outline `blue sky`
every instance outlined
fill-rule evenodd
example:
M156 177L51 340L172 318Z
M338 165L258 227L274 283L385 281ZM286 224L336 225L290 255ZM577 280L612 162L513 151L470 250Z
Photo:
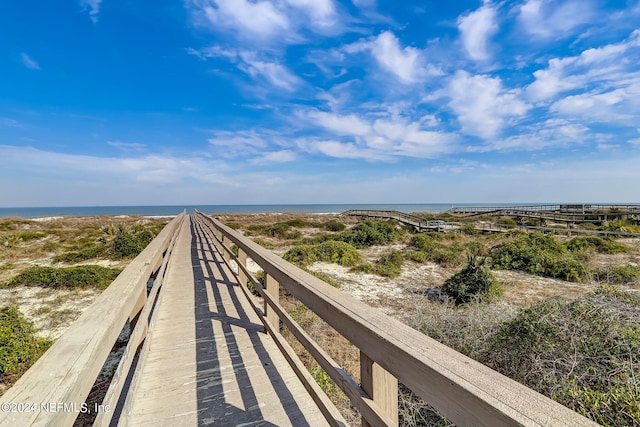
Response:
M0 206L192 204L542 202L639 202L640 194L640 1L589 0L449 1L315 0L20 0L0 4Z

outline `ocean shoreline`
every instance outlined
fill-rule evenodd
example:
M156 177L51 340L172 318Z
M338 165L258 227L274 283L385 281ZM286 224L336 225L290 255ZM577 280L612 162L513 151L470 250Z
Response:
M420 212L433 213L442 213L454 207L475 206L506 206L539 205L543 203L392 203L364 204L355 203L351 204L286 204L224 205L188 205L180 206L174 205L142 206L103 206L49 207L8 207L0 208L0 218L17 217L30 219L35 218L59 217L98 216L115 216L122 215L151 217L156 216L173 216L177 215L186 209L187 213L192 213L196 210L209 214L295 213L310 214L339 214L348 210L394 210L406 213Z

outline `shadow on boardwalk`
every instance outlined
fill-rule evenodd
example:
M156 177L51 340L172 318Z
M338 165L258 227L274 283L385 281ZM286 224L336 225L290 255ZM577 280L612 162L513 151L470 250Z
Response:
M195 307L197 358L197 401L199 425L232 426L238 425L257 426L275 426L262 411L268 412L270 407L276 406L283 408L289 423L295 426L309 426L308 422L277 369L263 344L264 338L271 339L263 333L263 325L251 320L239 298L245 298L236 280L224 263L216 248L207 242L198 226L192 222L192 244L191 251L195 288ZM270 394L269 401L265 402L264 394ZM276 395L280 402L273 402Z

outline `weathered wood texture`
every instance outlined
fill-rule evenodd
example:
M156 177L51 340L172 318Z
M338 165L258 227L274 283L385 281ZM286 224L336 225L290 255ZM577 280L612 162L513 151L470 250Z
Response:
M290 426L327 425L323 416L269 335L262 333L263 327L240 288L236 277L224 262L222 256L197 226L185 222L168 268L167 280L163 287L155 317L141 355L140 367L133 379L133 383L119 425L141 426L192 425L232 426L239 425Z
M84 312L51 347L0 399L0 403L15 404L36 404L35 411L9 412L0 411L0 426L37 426L52 425L59 426L72 425L87 397L117 338L128 319L135 317L141 308L140 301L146 298L148 280L162 261L164 253L185 215L181 214L169 223L139 256L135 258L104 292ZM47 404L53 404L53 410L47 410ZM59 409L56 404L67 404Z
M356 346L371 360L390 373L458 425L489 426L575 426L598 425L544 396L443 345L377 310L334 288L261 247L213 218L200 216L207 221L231 244L235 244L283 287ZM394 420L384 422L392 425ZM379 424L367 419L370 424Z

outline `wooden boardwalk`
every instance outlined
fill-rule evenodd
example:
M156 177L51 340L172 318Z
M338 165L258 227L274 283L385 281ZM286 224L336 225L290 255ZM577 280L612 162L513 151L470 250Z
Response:
M171 425L260 426L315 426L327 425L323 416L269 335L263 333L263 327L232 274L213 245L209 243L193 221L186 219L183 224L167 271L167 276L140 360L140 370L134 375L130 403L126 404L120 418L120 425L145 426Z

